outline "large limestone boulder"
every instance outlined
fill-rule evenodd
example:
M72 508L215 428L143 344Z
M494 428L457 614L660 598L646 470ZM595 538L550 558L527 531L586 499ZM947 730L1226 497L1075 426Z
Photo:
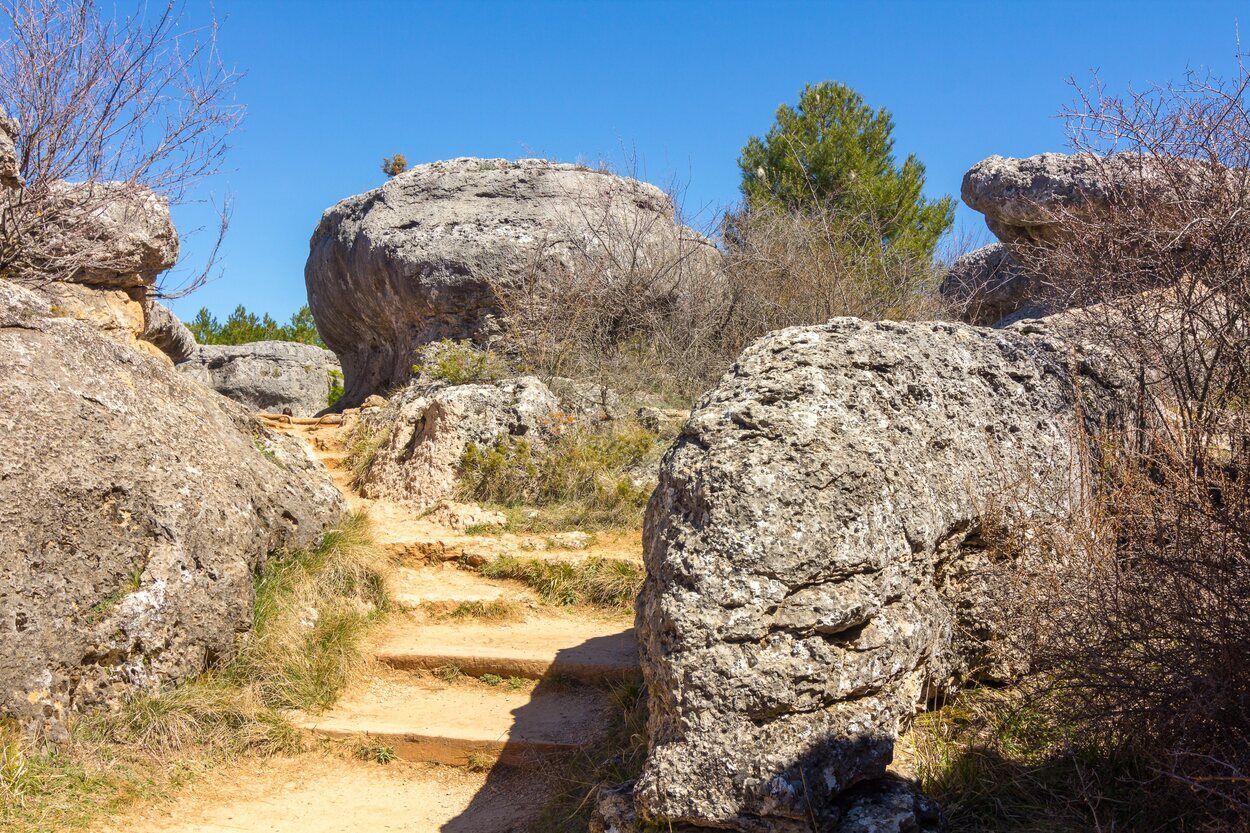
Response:
M397 500L423 512L453 495L465 451L471 443L483 448L493 447L500 437L522 437L535 444L543 444L552 426L552 417L560 408L558 399L536 377L528 376L487 384L446 385L413 383L390 400L383 409L363 415L360 429L381 440L368 469L358 486L365 497Z
M976 164L964 175L960 195L967 205L985 215L987 226L1000 240L1009 245L1041 243L1062 232L1060 220L1066 212L1092 210L1105 205L1109 197L1110 171L1129 173L1128 165L1113 158L1103 158L1087 153L1075 154L1046 153L1024 158L992 156Z
M899 830L926 830L924 803L892 788L865 804L859 785L882 777L891 761L895 739L921 704L973 677L1004 677L1013 671L1011 654L995 649L990 566L994 531L1025 521L1037 524L1076 501L1079 491L1077 413L1098 424L1114 416L1118 390L1098 361L1036 322L999 331L946 323L877 323L837 318L825 325L781 330L758 340L698 404L662 463L660 482L648 508L644 538L647 578L637 604L637 625L650 704L650 750L634 796L640 816L657 823L689 823L747 831L806 831L813 816L819 829L896 829L851 824L897 810L909 819Z
M199 345L188 359L177 366L179 371L253 410L309 416L326 409L331 388L342 379L339 365L333 353L318 346L286 341L263 341L237 345Z
M569 267L571 246L630 246L640 257L661 256L679 249L690 263L717 258L713 244L675 222L672 202L662 190L651 185L573 165L538 160L458 159L416 166L377 189L345 200L326 211L313 235L305 273L309 302L322 336L341 361L346 379L343 406L357 405L369 394L384 394L409 380L417 347L443 338L485 340L496 333L502 309L497 289L523 279L538 281Z
M172 370L166 363L106 338L93 326L59 314L37 293L0 281L0 434L0 478L6 496L0 507L0 710L36 728L59 731L67 712L112 703L134 689L150 689L184 679L232 655L237 638L252 622L253 576L274 551L311 545L344 513L343 497L297 441L265 430L244 409Z

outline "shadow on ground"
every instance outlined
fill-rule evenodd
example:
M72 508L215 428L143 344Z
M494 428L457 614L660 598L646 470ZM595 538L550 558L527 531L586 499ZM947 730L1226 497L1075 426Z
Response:
M570 816L563 808L553 813L554 802L571 788L592 779L592 772L578 773L573 767L578 752L564 743L551 741L569 727L587 726L578 739L587 745L601 740L612 719L612 699L603 686L624 683L639 675L605 674L594 658L620 653L622 640L634 641L633 628L621 634L591 639L558 652L552 667L557 670L538 681L527 704L512 710L513 723L507 739L483 785L463 812L440 828L443 833L523 833L534 829L536 820L542 817L541 833L584 833L584 822Z

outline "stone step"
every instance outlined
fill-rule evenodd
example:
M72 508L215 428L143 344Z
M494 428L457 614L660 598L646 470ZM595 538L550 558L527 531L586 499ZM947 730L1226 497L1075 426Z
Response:
M427 679L374 679L367 687L346 696L329 712L303 717L298 721L302 728L334 738L368 738L369 743L390 747L398 757L407 761L478 767L492 765L495 760L508 766L532 761L535 756L572 751L592 742L605 727L609 701L605 693L588 687L571 689L542 683L532 690L510 690L504 685L493 687L473 683L439 685Z
M476 677L486 674L540 679L552 674L592 683L636 678L640 673L636 638L630 622L620 617L606 618L544 616L538 615L519 622L488 623L468 622L440 623L408 622L395 626L378 643L375 652L377 659L390 667L405 670L433 670L449 666L458 667L462 673Z
M484 578L475 573L457 568L450 564L443 563L417 567L397 567L389 587L391 597L402 606L414 608L426 603L447 606L468 602L481 602L512 601L525 606L538 605L537 595L519 585Z

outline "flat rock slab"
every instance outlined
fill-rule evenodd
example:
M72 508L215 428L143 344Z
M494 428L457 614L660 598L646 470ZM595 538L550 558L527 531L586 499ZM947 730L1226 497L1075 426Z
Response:
M621 618L557 617L552 616L513 623L483 623L409 624L396 628L377 646L376 657L384 663L398 669L431 670L450 665L458 665L463 673L475 676L491 673L505 677L518 676L536 679L555 674L592 682L627 679L639 674L638 649L633 627Z
M603 727L607 701L604 693L591 689L570 690L542 684L534 691L475 685L436 685L422 678L396 679L373 679L366 688L346 696L332 711L300 720L304 728L334 737L365 735L391 746L400 759L460 766L470 762L470 756L487 756L508 764L522 763L536 755L572 751L594 740Z

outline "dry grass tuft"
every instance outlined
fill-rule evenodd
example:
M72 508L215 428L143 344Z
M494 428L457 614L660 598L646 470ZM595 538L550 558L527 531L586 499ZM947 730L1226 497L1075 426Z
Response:
M521 606L513 601L500 599L491 601L471 601L455 603L424 602L421 606L421 610L434 619L463 621L468 620L497 622L518 621L524 616Z
M488 578L518 580L535 590L545 601L563 605L585 604L616 609L631 608L641 587L645 574L642 566L626 560L591 557L581 561L559 561L520 558L502 554L480 568L482 575Z
M672 438L650 432L633 420L618 420L593 426L575 426L542 448L520 438L501 437L491 449L470 445L463 456L460 489L461 499L504 508L509 520L507 526L510 531L543 532L571 529L628 529L640 527L642 516L654 484L640 474L653 468Z

